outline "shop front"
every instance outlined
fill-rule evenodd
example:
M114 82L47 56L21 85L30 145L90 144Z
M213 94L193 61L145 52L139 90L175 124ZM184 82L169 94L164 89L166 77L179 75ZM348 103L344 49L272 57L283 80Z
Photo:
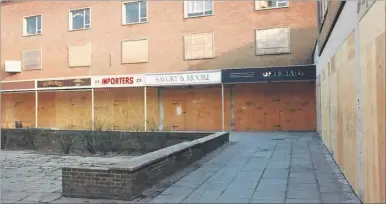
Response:
M226 69L222 71L222 84L230 86L231 119L232 130L239 131L316 131L315 90L315 65L307 65L305 66L293 66L281 67L259 68L233 69Z
M30 81L27 80L25 81L1 82L1 111L2 115L1 122L1 127L4 128L27 127L35 127L36 124L35 109L34 110L36 100L35 81L30 79Z
M146 85L148 88L153 87L158 87L159 91L159 118L161 129L176 131L221 131L230 126L226 119L229 118L229 113L230 107L226 100L229 92L222 87L221 80L221 70L214 71L189 72L175 73L151 74L146 76Z

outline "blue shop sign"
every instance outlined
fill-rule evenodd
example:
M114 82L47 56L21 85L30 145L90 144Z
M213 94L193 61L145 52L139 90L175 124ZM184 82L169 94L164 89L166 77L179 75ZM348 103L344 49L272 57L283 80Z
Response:
M303 66L295 66L277 67L255 68L228 69L222 70L222 83L238 83L259 82L263 82L286 81L307 81L316 79L316 69L315 65L305 65Z

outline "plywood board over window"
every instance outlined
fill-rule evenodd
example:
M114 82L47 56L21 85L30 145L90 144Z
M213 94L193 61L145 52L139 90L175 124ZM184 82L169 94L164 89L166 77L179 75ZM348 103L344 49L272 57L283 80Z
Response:
M128 63L141 63L148 62L148 39L139 39L137 40L127 40L122 42L122 62L123 64Z
M290 28L272 28L268 29L260 29L256 30L256 55L278 54L286 54L290 53Z
M68 47L68 53L69 67L87 67L91 66L91 44L84 44L80 45L73 45Z
M30 50L24 50L22 54L23 56L23 70L29 70L42 69L42 50L40 49L32 49Z
M214 58L215 54L214 53L214 33L202 33L198 34L193 34L185 35L184 37L185 59L185 60L202 59L207 59Z

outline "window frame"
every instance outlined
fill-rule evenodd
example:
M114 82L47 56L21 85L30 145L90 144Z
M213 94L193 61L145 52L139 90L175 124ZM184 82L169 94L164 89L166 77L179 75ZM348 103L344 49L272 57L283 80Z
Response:
M42 33L43 29L42 14L39 14L35 15L23 16L23 36L26 37L31 36L42 35L43 31ZM36 17L36 33L34 34L28 34L27 31L27 18L31 18L29 17ZM37 17L40 16L40 33L38 33L37 24Z
M148 8L149 10L148 2L150 1L146 0L143 1L145 1L146 7L146 21L141 22L140 19L141 19L140 14L141 16L140 9L141 11L140 6L139 4L139 20L138 22L132 22L130 23L126 22L126 13L127 13L125 4L132 3L138 3L140 4L143 0L133 0L129 1L123 1L121 4L122 9L121 22L122 25L126 25L141 24L148 23L149 19L149 13Z
M183 1L184 17L185 19L192 18L206 17L210 16L214 16L215 9L214 8L214 0L210 0L212 4L212 13L210 14L205 14L205 12L203 12L203 15L191 16L187 15L190 13L188 13L188 9L187 9L188 7L187 2L190 1L199 1L197 0L185 0ZM204 1L206 0L201 0ZM204 4L205 6L205 3Z
M76 31L83 30L87 30L91 29L92 22L91 17L92 14L91 7L81 7L83 8L78 8L70 9L68 15L69 31ZM89 9L89 27L87 28L85 28L86 22L85 24L85 20L84 20L83 24L84 22L84 28L74 29L73 26L72 12L75 11L79 10L83 10L86 11L84 10Z
M289 0L276 0L276 6L279 2L278 1L282 2L286 1L287 3L287 5L285 6L277 7L279 6L275 7L271 7L265 8L256 9L256 4L258 1L262 1L260 0L255 0L254 2L255 6L255 10L258 11L265 10L278 9L289 8L290 2ZM271 0L266 0L269 1Z
M21 70L24 71L30 71L39 70L43 70L43 65L42 54L43 56L42 48L35 48L31 49L28 49L22 50L22 55L21 66ZM25 69L24 66L24 60L25 52L27 51L31 51L34 50L39 50L40 52L40 68L32 69Z

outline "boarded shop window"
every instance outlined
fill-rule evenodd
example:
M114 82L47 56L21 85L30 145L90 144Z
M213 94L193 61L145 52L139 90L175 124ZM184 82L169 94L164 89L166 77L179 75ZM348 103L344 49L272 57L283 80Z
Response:
M122 63L139 63L148 62L148 39L141 39L137 40L131 40L123 41L122 44Z
M206 16L213 15L213 1L211 0L185 0L184 3L184 14L185 18L202 16Z
M279 8L288 7L288 0L267 0L263 1L259 0L256 0L255 3L255 10L262 10L266 9Z
M68 51L69 68L70 67L87 67L91 66L91 44L84 44L82 45L77 45L69 46Z
M286 54L290 53L290 29L288 28L274 28L272 29L256 30L256 55L277 54Z
M199 34L195 34L185 35L184 37L185 59L186 60L201 59L205 59L214 58L214 33L203 33Z
M90 22L90 8L86 8L82 9L72 10L70 11L69 20L69 26L70 30L76 30L85 29L89 29L91 25Z
M42 29L41 22L41 15L36 15L38 16L32 16L26 17L24 18L23 27L23 35L25 36L36 35L41 34Z
M27 50L23 51L23 70L29 70L42 69L42 50L40 49L30 49L32 50Z
M122 15L123 13L122 20L122 24L127 24L142 23L147 22L147 2L143 0L142 1L138 1L126 2L122 4Z

